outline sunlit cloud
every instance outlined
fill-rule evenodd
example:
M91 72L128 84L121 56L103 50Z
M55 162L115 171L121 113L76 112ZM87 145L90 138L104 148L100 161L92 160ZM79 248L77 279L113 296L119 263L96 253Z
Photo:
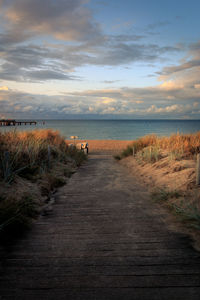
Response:
M0 91L8 91L8 87L6 86L1 86L0 89Z
M180 89L183 89L184 87L184 85L179 83L180 84L176 84L176 82L171 80L170 81L166 81L164 82L159 86L161 90L162 89L168 91Z
M103 101L101 102L104 104L109 104L115 102L116 102L116 100L112 98L106 97L102 97Z

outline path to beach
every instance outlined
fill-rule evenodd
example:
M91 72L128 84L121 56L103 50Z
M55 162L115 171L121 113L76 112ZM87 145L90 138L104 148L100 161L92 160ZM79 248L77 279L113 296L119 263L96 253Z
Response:
M134 177L128 175L126 169L113 159L111 155L102 154L91 154L87 163L80 168L72 177L67 185L60 189L56 196L56 201L50 214L46 216L41 216L27 237L19 241L3 260L0 281L1 300L6 299L37 299L60 300L64 299L103 300L115 299L130 300L144 299L173 300L191 300L200 299L200 254L190 246L190 240L184 235L170 231L164 221L166 213L150 200L148 194L137 180L137 173Z

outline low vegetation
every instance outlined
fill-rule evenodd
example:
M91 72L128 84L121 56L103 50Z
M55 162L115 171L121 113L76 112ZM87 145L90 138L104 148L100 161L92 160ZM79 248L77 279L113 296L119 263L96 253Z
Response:
M132 145L128 146L122 153L115 156L115 159L122 160L122 164L132 168L133 172L136 172L149 187L150 191L154 190L151 195L154 202L155 201L161 203L168 207L173 214L186 225L200 230L200 204L199 200L200 194L200 190L198 186L196 186L195 177L196 156L200 151L200 132L192 134L175 134L169 137L159 137L155 135L148 135L132 142ZM124 160L123 159L130 156L134 156L134 161L131 158Z
M160 202L165 201L165 202L172 198L178 199L182 195L181 192L176 190L170 191L163 188L159 188L161 189L154 190L151 194L152 199L157 202Z
M166 151L171 159L193 158L196 154L200 152L200 132L192 134L175 134L169 137L159 137L155 135L151 135L145 136L134 141L133 141L132 145L127 147L121 154L117 159L121 159L128 156L133 155L133 150L134 148L134 153L139 159L143 159L147 161L151 161L154 162L158 160L158 159L162 157L161 152Z
M58 187L66 183L67 177L69 177L74 173L76 169L86 158L85 154L74 147L68 147L65 141L57 131L47 130L33 130L35 131L20 132L16 131L12 132L0 133L0 236L6 236L15 234L30 225L32 219L36 217L44 203L48 201L53 190Z
M169 190L162 188L159 189L155 189L151 194L152 200L156 202L163 203L176 215L178 216L180 220L189 226L198 229L200 229L200 210L199 197L194 197L190 200L187 193L185 194L180 191L174 190Z

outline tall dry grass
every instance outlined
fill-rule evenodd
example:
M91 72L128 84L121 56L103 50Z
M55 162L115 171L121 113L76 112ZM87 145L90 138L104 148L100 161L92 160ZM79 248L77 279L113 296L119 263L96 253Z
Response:
M175 157L176 158L187 158L192 157L196 154L200 152L200 132L196 132L198 133L190 134L174 134L169 137L159 137L155 135L150 135L142 137L137 140L133 141L132 147L129 146L129 147L122 152L121 157L122 158L133 154L133 146L134 148L135 153L136 153L142 150L147 147L153 147L160 150L164 150Z
M59 132L51 130L35 130L28 132L20 132L16 131L12 132L0 133L0 180L4 180L8 182L11 182L15 174L21 174L27 171L30 172L34 172L45 169L50 167L53 162L58 161L66 162L69 158L74 160L78 166L84 158L84 154L77 150L68 147L63 137L60 136Z
M43 198L49 199L52 190L62 185L66 182L66 177L68 177L74 172L75 168L81 164L86 158L85 154L74 147L68 147L64 138L60 136L59 132L51 130L35 130L28 132L20 132L16 131L0 133L0 235L5 234L19 232L28 225L37 212L38 207L43 205ZM27 188L27 185L31 187L30 192ZM15 190L15 192L9 193Z

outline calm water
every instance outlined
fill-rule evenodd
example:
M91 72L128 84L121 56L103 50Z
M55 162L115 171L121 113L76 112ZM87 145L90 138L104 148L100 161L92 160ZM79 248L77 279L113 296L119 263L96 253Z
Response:
M154 133L160 136L168 136L174 133L192 133L200 130L200 120L45 120L45 124L43 126L42 121L38 121L37 125L28 126L4 127L0 127L0 131L9 130L14 130L15 127L18 130L29 130L37 128L51 128L57 130L66 138L68 138L72 135L76 135L82 139L107 139L128 140L132 140L148 134Z

